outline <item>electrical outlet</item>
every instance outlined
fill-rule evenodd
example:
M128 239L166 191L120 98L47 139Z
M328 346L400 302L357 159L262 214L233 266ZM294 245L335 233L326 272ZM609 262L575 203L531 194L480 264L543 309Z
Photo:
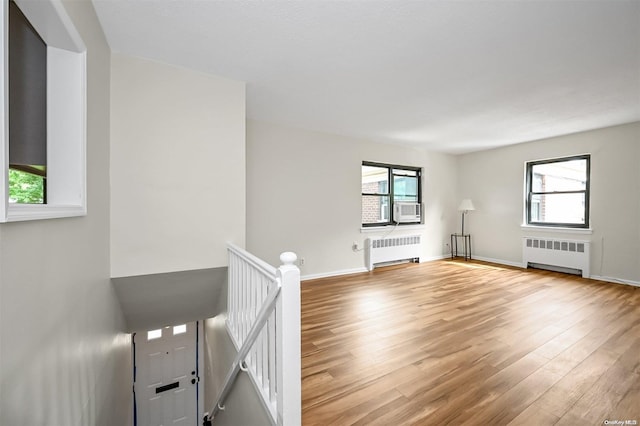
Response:
M447 242L444 243L445 253L450 253L450 244Z
M357 241L354 241L352 245L352 249L353 251L357 251L359 250L359 246Z
M299 260L299 266L304 266L305 264L305 258L303 257L302 256Z

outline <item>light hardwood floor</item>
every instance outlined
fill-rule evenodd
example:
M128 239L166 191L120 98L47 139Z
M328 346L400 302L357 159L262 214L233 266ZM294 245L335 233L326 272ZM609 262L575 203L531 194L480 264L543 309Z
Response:
M377 269L370 273L302 282L302 395L303 425L537 425L603 425L605 420L636 420L640 426L640 288L596 281L558 273L505 267L474 261L445 260Z

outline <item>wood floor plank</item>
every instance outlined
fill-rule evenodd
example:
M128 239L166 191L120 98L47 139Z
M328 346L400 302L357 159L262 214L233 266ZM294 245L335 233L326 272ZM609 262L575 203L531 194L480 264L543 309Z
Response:
M302 310L302 396L304 425L395 425L468 424L523 425L602 424L605 418L640 419L640 288L600 282L548 271L525 270L475 261L446 260L376 269L372 272L303 282L301 288Z
M522 412L514 419L508 423L508 426L550 426L554 425L559 421L558 417L540 408L534 403Z
M374 379L357 383L350 389L346 389L345 391L334 396L313 407L314 415L314 421L320 422L320 424L329 424L343 416L345 412L361 406L365 403L370 408L370 404L367 404L371 399L375 399L378 395L388 393L389 389L393 389L392 395L387 395L390 397L399 397L402 395L394 389L394 384L398 383L401 384L407 381L413 380L416 376L416 366L409 365L398 369L390 373ZM362 412L360 416L364 416L367 412ZM306 408L303 405L303 414ZM352 416L359 417L353 413Z
M638 381L638 375L634 374L630 374L618 364L614 364L588 389L567 413L572 414L601 424L608 419L616 419L614 412L619 403L629 390ZM640 404L637 406L640 411Z
M605 348L601 348L594 352L582 362L578 363L569 357L562 358L558 358L562 364L577 365L535 402L534 406L559 418L565 415L575 404L600 378L616 361L617 358L615 354ZM560 370L556 367L550 365L545 368L554 370L557 374L562 374Z
M611 410L607 419L636 420L640 425L640 420L639 415L640 409L637 402L640 401L640 374L636 374L635 373L634 383L621 399L613 410ZM636 357L638 354L636 351Z

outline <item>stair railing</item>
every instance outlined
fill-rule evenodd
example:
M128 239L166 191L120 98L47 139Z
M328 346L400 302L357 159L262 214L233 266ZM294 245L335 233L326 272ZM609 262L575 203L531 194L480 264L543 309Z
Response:
M204 418L203 426L209 426L218 413L224 409L224 403L231 390L240 371L246 371L257 390L273 424L282 425L299 425L301 421L300 297L300 271L294 264L297 258L295 254L290 252L282 253L280 257L282 265L277 269L235 245L228 244L229 261L228 278L228 301L227 330L238 351L214 406Z

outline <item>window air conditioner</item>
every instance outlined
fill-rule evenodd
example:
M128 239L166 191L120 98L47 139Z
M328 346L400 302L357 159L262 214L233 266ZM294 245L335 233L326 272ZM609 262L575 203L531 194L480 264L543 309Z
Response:
M419 203L409 202L395 202L394 205L394 213L393 218L395 223L420 222L421 220L421 206Z

